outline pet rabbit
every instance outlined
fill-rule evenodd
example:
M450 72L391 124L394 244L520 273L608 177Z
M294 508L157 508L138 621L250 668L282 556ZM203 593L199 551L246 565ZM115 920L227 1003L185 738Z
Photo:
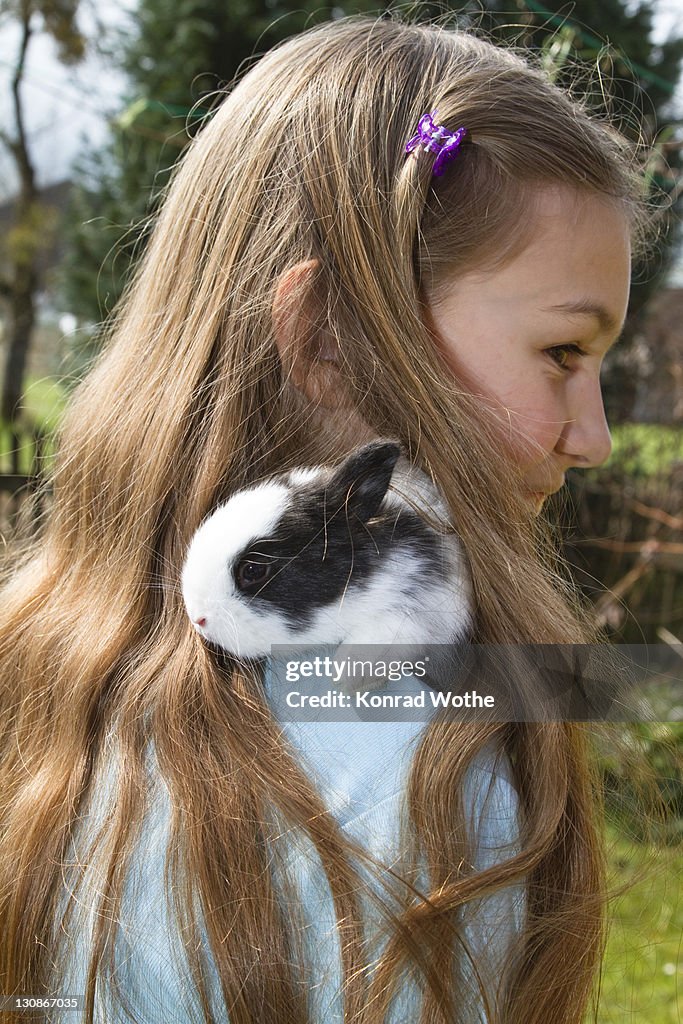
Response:
M444 644L465 638L472 618L471 585L461 545L449 526L447 508L428 477L411 467L397 443L379 440L360 447L336 467L322 466L290 471L236 493L209 515L191 539L180 579L183 598L190 619L203 637L236 657L257 658L268 654L272 644L296 644L304 648L327 644Z

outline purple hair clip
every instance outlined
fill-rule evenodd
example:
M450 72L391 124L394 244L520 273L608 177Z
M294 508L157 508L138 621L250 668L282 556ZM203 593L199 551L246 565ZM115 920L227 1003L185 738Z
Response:
M459 128L454 134L443 126L435 123L437 110L423 115L418 122L417 133L406 143L405 152L410 153L420 145L424 146L424 151L437 154L433 167L433 176L440 176L443 172L446 162L454 157L467 130L464 126Z

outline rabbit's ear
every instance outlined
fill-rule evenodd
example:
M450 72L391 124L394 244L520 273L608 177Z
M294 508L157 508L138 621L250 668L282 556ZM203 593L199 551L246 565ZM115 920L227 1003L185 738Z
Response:
M379 441L364 445L347 458L335 471L326 488L326 501L329 507L335 509L345 507L347 515L353 514L365 523L376 514L389 486L395 465L401 453L399 443Z

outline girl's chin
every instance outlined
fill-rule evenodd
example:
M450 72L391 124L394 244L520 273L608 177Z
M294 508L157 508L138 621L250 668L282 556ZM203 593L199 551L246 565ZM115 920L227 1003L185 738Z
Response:
M547 496L544 492L538 492L528 491L529 499L533 504L536 514L540 513Z

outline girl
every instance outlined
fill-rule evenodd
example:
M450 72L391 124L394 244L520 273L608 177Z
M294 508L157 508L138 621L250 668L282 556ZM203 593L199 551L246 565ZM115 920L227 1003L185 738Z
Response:
M625 139L518 56L462 31L353 16L309 30L266 54L226 98L181 159L144 259L113 323L106 350L69 407L53 474L54 505L39 537L13 549L12 573L2 595L2 813L0 934L3 993L86 996L82 1020L267 1022L273 1024L400 1021L580 1024L602 953L605 891L598 787L585 728L571 723L429 724L408 763L398 725L365 739L338 733L315 749L301 750L273 718L258 666L221 661L204 646L184 613L177 580L190 537L210 510L237 489L290 466L332 463L372 436L394 436L439 485L470 560L479 643L589 643L595 632L552 559L539 510L569 468L599 465L610 451L598 380L601 363L626 314L631 257L642 248L649 219L641 180ZM382 829L422 858L422 880L409 857L392 859Z

